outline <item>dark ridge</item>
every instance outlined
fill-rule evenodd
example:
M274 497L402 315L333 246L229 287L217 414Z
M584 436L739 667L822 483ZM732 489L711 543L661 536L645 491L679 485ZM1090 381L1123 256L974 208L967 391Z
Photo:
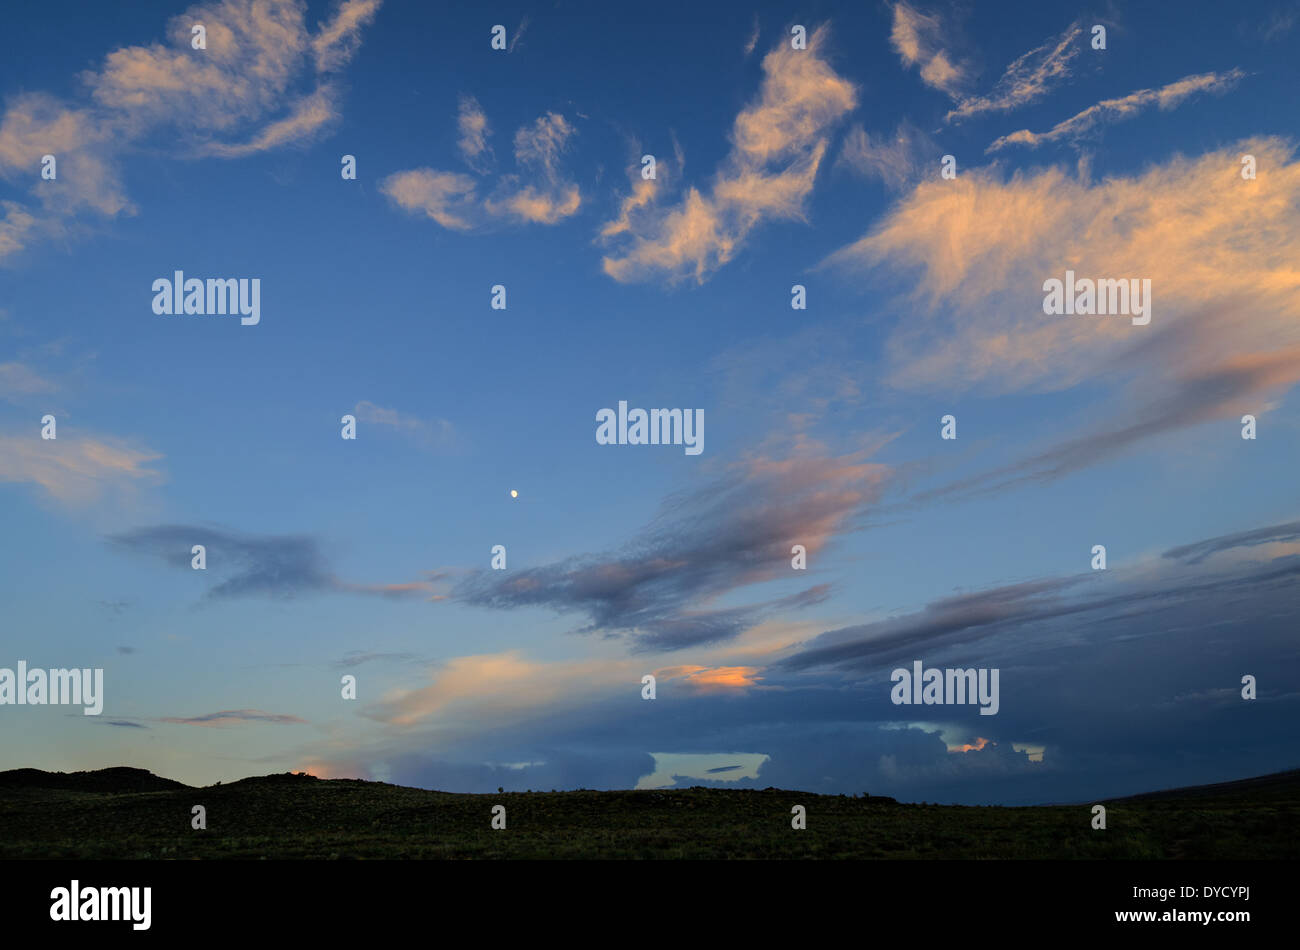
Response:
M1229 799L1246 797L1257 799L1294 793L1300 784L1300 768L1266 775L1219 783L1170 789L1150 792L1106 800L1113 802L1152 801L1166 799L1211 798Z
M322 781L320 779L305 772L287 772L283 773L276 773L260 776L252 776L237 780L222 786L224 788L245 787L254 786L295 784L300 785ZM377 785L383 783L364 783Z
M0 789L35 789L116 794L123 794L180 790L194 787L133 767L114 767L97 770L73 772L52 772L29 768L0 771ZM1202 798L1206 799L1265 798L1293 796L1300 787L1300 768L1276 773L1226 782L1161 790L1101 800L1108 802L1131 802ZM245 787L326 785L402 789L389 783L341 779L325 781L304 772L286 772L244 778L224 785L207 786L228 788ZM709 786L692 786L689 791L730 793L754 789L719 789ZM878 804L898 804L893 797L863 794L862 798ZM684 791L676 788L655 790L660 793ZM603 794L621 794L632 790L611 790ZM788 789L787 794L809 794ZM768 786L767 792L782 791ZM1052 807L1060 803L1051 803L1040 807Z
M155 775L147 770L129 767L113 767L98 770L73 772L51 772L28 768L0 772L0 788L13 789L39 789L118 794L179 790L191 787L182 783Z

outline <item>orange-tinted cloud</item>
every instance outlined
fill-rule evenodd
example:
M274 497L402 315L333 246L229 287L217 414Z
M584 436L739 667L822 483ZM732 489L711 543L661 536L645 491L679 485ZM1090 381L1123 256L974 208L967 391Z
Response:
M909 317L890 338L888 383L906 389L1056 390L1101 377L1122 381L1140 372L1139 406L1167 405L1170 419L1193 421L1232 411L1208 398L1215 377L1237 378L1234 396L1290 385L1300 376L1295 360L1273 358L1300 343L1300 173L1292 145L1277 138L1255 138L1193 158L1175 157L1130 176L1114 176L1097 183L1054 166L1006 176L997 167L969 169L956 180L918 184L869 234L829 258L829 263L849 269L889 267L903 275L908 289L901 303ZM1124 317L1049 316L1043 313L1043 282L1070 269L1080 276L1151 279L1154 315L1149 326L1135 327ZM1178 397L1186 391L1206 398L1194 414L1176 412ZM1241 155L1254 155L1260 170L1255 181L1241 178Z
M602 259L605 273L622 283L663 275L673 282L689 278L700 283L733 258L753 229L767 220L804 220L804 202L811 192L834 126L857 104L856 87L833 70L824 54L830 31L823 24L808 39L807 50L795 50L785 41L763 59L764 79L757 99L738 114L731 132L732 149L717 170L708 191L691 186L675 204L660 204L660 181L637 181L631 195L622 201L619 217L601 228L604 240L628 238L624 248Z
M704 692L716 692L749 688L758 685L761 677L757 675L760 671L759 667L747 666L731 666L710 668L703 666L675 666L656 671L656 676L662 680L680 679L691 691Z
M478 171L491 153L487 140L491 133L490 124L480 104L474 96L462 95L459 102L458 119L459 138L457 144L466 162Z
M377 12L381 0L343 0L314 34L305 24L305 5L293 0L225 0L197 5L168 22L166 42L124 47L108 52L101 67L81 74L90 98L73 106L41 93L22 94L9 102L0 122L0 177L29 179L44 154L55 154L59 178L34 187L32 204L4 201L0 229L0 258L18 252L38 238L61 237L76 226L83 211L105 218L135 212L121 182L119 152L165 126L183 153L233 158L313 139L338 118L340 87L329 74L347 64L360 42L360 31ZM193 50L191 27L199 23L206 28L206 49Z
M612 664L608 661L582 661L571 663L542 663L525 659L517 650L504 653L457 657L448 661L432 675L432 682L423 687L395 690L364 711L367 717L401 726L417 724L436 715L443 717L457 715L469 723L487 717L499 719L526 714L537 707L569 698L576 702L579 696L585 696L592 682L606 682Z
M1005 112L1024 106L1045 96L1052 88L1070 75L1074 61L1084 47L1082 24L1075 22L1058 37L1022 55L1009 65L989 95L965 97L945 118L950 121L990 112Z
M1157 89L1138 90L1123 97L1104 100L1059 123L1047 132L1037 133L1024 129L998 138L985 151L991 153L1013 145L1033 147L1056 141L1075 139L1103 123L1131 118L1150 106L1155 106L1162 110L1172 109L1197 93L1204 92L1221 93L1233 87L1245 74L1241 69L1233 69L1223 74L1209 73L1188 76Z
M516 163L522 174L502 175L485 198L479 196L479 182L470 175L425 168L397 172L383 179L379 188L397 206L411 213L422 212L443 227L453 230L471 230L501 220L552 225L577 213L582 201L579 187L563 175L561 159L577 129L562 115L550 112L517 130L514 141ZM483 173L488 125L486 117L474 99L462 98L459 120L461 134L459 146L466 163L476 172Z
M893 5L890 42L906 66L918 66L923 83L957 97L970 80L965 65L955 62L944 46L943 28L937 16L922 14L908 3L898 2Z
M29 482L37 485L59 502L72 505L84 505L99 500L107 490L121 491L138 484L159 483L163 474L146 466L164 456L151 450L134 448L117 440L84 437L71 434L48 440L42 439L38 429L27 435L0 434L0 482Z

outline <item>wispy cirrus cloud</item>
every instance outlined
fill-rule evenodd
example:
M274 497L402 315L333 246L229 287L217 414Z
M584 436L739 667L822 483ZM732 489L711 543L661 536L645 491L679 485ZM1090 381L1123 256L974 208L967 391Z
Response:
M1241 69L1232 69L1225 73L1213 72L1188 76L1159 88L1138 90L1122 97L1104 100L1061 122L1046 132L1036 133L1023 129L998 138L988 146L985 153L992 153L1016 145L1034 148L1044 144L1060 141L1074 141L1107 123L1132 118L1145 109L1154 106L1163 111L1175 108L1194 95L1203 92L1222 93L1230 89L1246 75Z
M1272 10L1261 14L1257 12L1237 25L1237 33L1239 37L1265 43L1275 42L1287 36L1300 20L1300 4L1292 0L1287 0Z
M973 83L973 69L969 63L958 61L949 50L951 38L938 14L924 14L906 1L892 4L891 44L905 67L918 67L923 83L949 95L956 105L944 115L944 122L959 121L986 114L1012 111L1041 99L1072 74L1085 41L1082 23L1075 22L1059 35L1024 53L1008 65L991 90L985 94L973 94L968 91Z
M1300 381L1300 277L1293 263L1300 251L1300 222L1291 210L1300 202L1300 167L1291 144L1277 138L1250 139L1194 158L1175 157L1132 176L1113 176L1097 184L1053 166L1004 177L998 169L969 169L957 181L920 183L868 235L829 258L827 264L871 272L887 261L907 291L900 302L914 319L901 323L888 342L888 383L900 388L980 389L995 392L1062 390L1086 380L1109 383L1123 392L1107 424L957 488L1062 474L1173 429L1266 409L1271 397ZM1133 327L1126 318L1051 318L1042 312L1043 281L1070 268L1081 276L1141 277L1152 281L1153 315L1150 327ZM1269 174L1247 182L1240 177L1240 155L1253 154ZM1006 209L999 216L980 213L986 207Z
M475 226L478 208L476 179L467 174L422 168L395 173L382 181L380 189L391 201L405 211L422 213L445 229L467 231Z
M225 0L197 5L168 21L166 43L122 47L108 53L99 69L88 70L79 77L87 93L74 105L42 92L23 93L9 100L0 121L0 177L15 182L36 179L43 154L54 154L60 171L57 180L36 182L28 202L5 201L0 206L0 260L39 239L63 236L79 226L84 214L97 221L136 212L121 181L122 153L128 148L147 148L152 135L166 129L185 157L208 155L233 158L313 139L337 119L340 91L331 76L348 63L359 45L361 31L377 13L380 0L342 0L314 33L305 26L305 4L297 0ZM191 27L198 22L206 28L206 50L193 50Z
M1183 365L1217 364L1221 357L1300 344L1300 301L1295 292L1300 282L1292 261L1300 250L1300 222L1291 211L1300 196L1300 168L1293 145L1278 138L1255 138L1191 158L1176 156L1129 176L1116 175L1095 183L1055 165L1007 176L997 168L972 168L953 181L920 183L861 239L832 254L823 264L854 274L875 274L882 265L892 264L914 315L926 318L902 325L890 345L894 366L888 381L900 388L983 385L1002 392L1031 387L1060 389L1124 364L1118 356L1136 345ZM1150 333L1139 333L1124 319L1049 319L1044 316L1042 282L1068 268L1081 275L1148 276L1157 295ZM1269 173L1253 181L1242 181L1240 156L1250 152ZM1161 326L1183 325L1180 334L1160 335ZM1003 215L981 214L985 207L1007 208ZM1207 311L1215 307L1224 311L1209 321Z
M1187 372L1159 387L1159 394L1127 399L1121 409L1099 426L994 470L983 472L913 496L913 502L923 502L942 497L975 495L1003 491L1029 483L1049 481L1115 458L1130 448L1169 432L1212 421L1233 420L1246 413L1261 412L1269 394L1284 390L1300 380L1300 345L1275 352L1228 358L1218 366Z
M632 198L623 202L619 220L603 229L603 239L628 243L602 260L605 273L621 283L663 276L674 282L690 278L699 283L734 257L754 229L768 220L805 220L804 203L812 189L834 127L858 102L854 85L834 71L826 55L830 29L823 24L809 36L806 50L795 50L783 42L763 59L764 78L757 99L738 114L731 132L731 150L718 168L706 193L692 186L676 204L661 204L658 182L637 182Z
M958 98L969 82L969 69L965 64L957 63L946 49L943 27L937 15L924 15L907 2L893 3L890 43L905 65L918 67L923 83Z
M954 109L947 113L945 121L959 120L986 113L1011 111L1042 98L1071 74L1075 60L1083 47L1083 26L1077 21L1069 27L1058 37L1022 55L1009 65L990 93L962 98Z
M337 104L338 94L335 88L328 83L293 103L287 116L269 123L247 142L235 144L212 142L203 147L203 153L228 158L237 158L270 150L284 145L309 141L320 130L336 121L341 116Z
M576 213L582 201L578 186L564 177L561 167L561 158L576 130L562 115L549 112L530 125L517 130L514 139L514 150L517 164L525 173L524 177L510 176L503 180L496 195L485 199L484 207L490 214L501 217L512 216L526 222L553 224Z
M642 662L631 658L597 658L539 661L515 651L455 657L429 670L427 684L396 688L363 710L364 717L400 726L415 726L436 718L441 728L477 732L489 722L498 729L533 717L540 706L552 711L584 709L589 703L604 701L636 683L638 691L645 668ZM752 666L713 667L686 665L654 670L659 689L680 689L682 696L740 695L761 683L760 669Z
M389 428L422 448L436 450L449 448L457 442L457 434L454 425L448 420L441 418L425 419L393 409L379 406L371 402L364 400L357 403L353 411L358 421Z
M624 662L604 660L551 663L530 660L518 651L455 657L430 673L427 685L395 689L362 711L366 717L400 726L412 726L438 715L441 722L476 723L488 715L499 725L516 717L528 717L539 705L579 703L593 693L608 690L616 675L630 681L630 670Z
M742 48L743 54L746 58L752 54L757 45L760 33L760 25L758 15L759 14L755 13L753 19L751 30Z
M484 195L480 193L479 181L471 175L425 167L397 172L384 178L379 188L396 206L410 213L421 213L448 230L470 231L497 222L555 224L577 213L582 201L580 190L562 168L562 157L577 129L561 114L549 112L517 130L513 142L517 173L502 175ZM459 148L470 168L482 174L487 120L475 101L468 105L462 99Z
M373 661L393 660L398 661L414 661L420 659L416 654L366 651L352 651L334 663L334 667L341 669L354 668Z
M491 157L491 150L487 140L491 133L491 127L481 106L473 96L462 95L459 102L458 119L459 138L457 144L466 163L476 170L483 171L486 165L486 160Z
M836 163L837 167L845 167L869 179L880 179L891 191L899 191L917 185L928 169L932 172L940 150L930 137L909 122L903 121L890 138L869 136L861 125L855 125L846 136Z
M628 636L636 650L671 650L730 640L778 611L797 609L821 602L828 594L827 584L815 585L792 595L738 607L712 607L721 596L754 585L790 577L791 546L802 543L811 558L842 531L852 530L852 518L879 495L888 469L858 456L750 460L705 488L669 499L658 519L643 530L622 551L575 557L539 567L512 570L507 578L493 571L474 571L453 588L450 599L469 605L498 609L538 607L587 615L585 631Z
M360 47L362 31L372 22L382 4L382 0L350 0L339 5L332 19L321 23L311 42L317 71L323 73L335 72L348 64Z
M1300 521L1267 526L1262 528L1239 532L1169 549L1162 554L1164 558L1182 561L1189 564L1198 564L1222 552L1242 548L1254 548L1260 546L1300 540Z
M519 25L514 32L507 47L507 53L513 53L514 49L522 44L523 38L530 24L530 19L526 14L521 20Z
M432 592L432 585L426 581L389 584L365 584L346 581L336 576L330 568L316 538L304 535L262 535L240 534L216 528L184 525L161 525L110 535L109 542L123 550L159 558L174 568L190 569L193 545L204 545L207 573L223 579L207 591L206 597L213 600L252 596L292 597L301 594L341 592L393 597L426 596Z
M254 709L239 709L237 710L227 710L191 717L162 717L155 721L177 724L193 725L210 728L219 728L251 722L258 722L276 724L304 724L308 721L294 715L270 713Z
M959 648L968 655L981 642L997 636L1018 636L1027 648L1029 636L1047 644L1064 629L1103 626L1106 617L1139 615L1150 610L1210 603L1256 595L1273 609L1297 604L1296 581L1300 576L1300 553L1201 565L1214 555L1267 540L1295 540L1298 526L1292 523L1207 540L1166 552L1163 560L1136 564L1113 578L1096 573L1041 579L937 599L920 611L826 632L771 665L774 670L797 671L833 669L848 673L884 673L892 663L921 656L936 656Z
M105 494L129 492L142 485L159 483L164 479L162 473L147 466L163 457L160 453L136 447L113 437L88 437L66 431L56 439L44 440L34 428L31 434L0 433L0 482L32 483L38 486L57 502L74 506L88 505L101 499Z
M0 398L8 399L17 396L41 395L54 392L59 388L53 381L41 375L26 364L14 361L0 363Z

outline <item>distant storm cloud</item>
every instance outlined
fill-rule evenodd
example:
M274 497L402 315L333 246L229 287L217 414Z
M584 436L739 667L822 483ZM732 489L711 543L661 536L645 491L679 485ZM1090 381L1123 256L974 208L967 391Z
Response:
M1113 563L1110 571L1032 580L938 598L921 610L826 632L808 639L799 631L757 660L744 642L709 649L711 666L654 667L663 713L648 717L638 691L643 659L530 662L513 655L456 658L419 689L394 692L364 715L401 728L379 742L304 750L383 780L460 791L550 787L628 788L653 772L655 785L715 783L895 795L901 798L986 803L1074 801L1293 767L1295 709L1300 701L1293 618L1300 614L1300 554L1286 551L1293 525L1279 525L1196 543L1221 551L1195 566L1160 557ZM998 717L981 719L973 708L931 706L918 719L890 701L890 669L919 658L932 666L1001 668L1003 701ZM1254 703L1240 698L1240 674L1268 668L1268 687ZM753 750L755 769L742 769L738 750ZM513 771L490 762L547 763ZM1208 744L1228 756L1188 754ZM1272 549L1253 543L1266 537L1280 542ZM366 771L370 761L392 771Z
M357 584L340 579L331 570L316 538L304 535L263 535L241 534L211 527L179 525L165 525L138 529L111 536L110 543L125 550L159 558L175 568L191 569L194 545L203 545L208 573L222 579L205 595L212 600L262 595L285 597L311 593L343 592L395 597L428 595L432 589L429 582L385 584Z
M725 782L735 782L758 779L762 768L770 757L760 753L724 753L718 754L664 753L652 753L655 765L653 772L640 778L636 786L639 790L677 787L679 779L709 779Z
M810 606L824 600L830 589L821 583L789 596L740 607L714 607L709 604L726 594L757 584L791 577L791 548L801 543L811 557L842 531L850 530L853 517L878 497L888 469L855 456L839 458L758 459L740 466L704 489L671 498L657 520L645 528L622 551L574 557L548 565L509 572L476 571L453 588L451 599L470 605L498 609L538 607L587 615L585 631L628 635L637 649L666 650L730 640L777 611Z
M894 618L828 631L794 654L776 664L782 670L798 670L824 667L873 670L884 660L920 651L932 651L957 642L965 642L1003 630L1013 625L1086 608L1070 602L1062 596L1066 590L1089 579L1085 575L1075 577L1028 582L976 593L938 599L917 612Z
M773 666L786 672L829 667L843 671L879 672L890 663L960 647L969 651L972 645L995 636L1050 631L1061 620L1080 625L1102 622L1103 618L1253 595L1272 604L1300 605L1300 552L1239 563L1212 564L1195 570L1191 567L1232 548L1300 538L1300 524L1292 523L1203 541L1166 552L1163 558L1186 561L1182 568L1164 561L1138 567L1118 575L1108 572L1044 579L938 599L918 612L826 632Z
M1300 541L1300 521L1296 521L1222 536L1191 544L1172 548L1164 552L1163 557L1183 561L1190 564L1198 564L1210 557L1224 551L1245 547L1254 547L1266 544Z

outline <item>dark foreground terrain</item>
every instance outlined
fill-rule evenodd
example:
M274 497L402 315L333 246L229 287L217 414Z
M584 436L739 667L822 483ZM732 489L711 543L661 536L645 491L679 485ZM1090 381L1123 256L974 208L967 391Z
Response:
M0 772L0 859L64 858L189 859L695 858L712 859L856 858L1061 859L1293 859L1300 855L1300 770L1218 785L1168 791L1106 802L1107 830L1092 830L1091 804L1024 807L972 807L898 803L889 798L816 795L789 791L698 788L660 791L575 791L478 795L445 793L356 780L320 780L301 774L273 775L195 789L137 769L121 768L79 773L50 773L28 769ZM207 830L191 830L192 806L206 807ZM491 829L492 807L505 805L507 830ZM791 807L806 808L807 830L791 829Z

